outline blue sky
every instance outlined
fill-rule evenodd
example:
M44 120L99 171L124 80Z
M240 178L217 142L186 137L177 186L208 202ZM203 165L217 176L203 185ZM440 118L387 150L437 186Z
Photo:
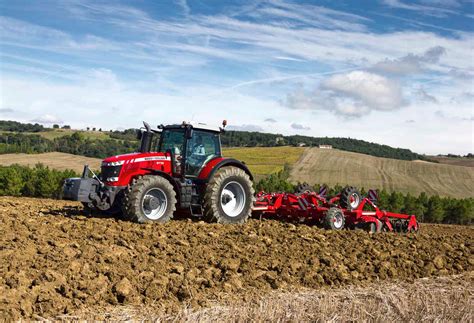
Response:
M109 129L138 127L144 119L154 124L179 122L185 120L218 124L225 118L234 129L318 136L352 137L410 149L423 153L473 153L474 56L473 45L474 2L470 0L299 1L279 0L249 1L187 0L165 1L99 1L85 0L57 1L0 1L0 118L31 122L68 124L78 128L93 126Z

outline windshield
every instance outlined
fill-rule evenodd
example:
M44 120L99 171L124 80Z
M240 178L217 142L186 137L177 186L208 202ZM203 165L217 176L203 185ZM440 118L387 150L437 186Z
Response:
M174 152L175 155L181 155L183 151L185 135L184 134L184 129L169 129L163 131L161 135L159 147L158 152L166 152L170 150Z

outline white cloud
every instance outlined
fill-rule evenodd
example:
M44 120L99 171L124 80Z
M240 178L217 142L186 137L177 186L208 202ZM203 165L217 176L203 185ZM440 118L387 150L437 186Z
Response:
M191 12L191 10L186 0L175 0L176 4L181 8L186 16L188 16Z
M275 123L277 122L275 119L271 118L266 118L264 121L264 122Z
M384 111L396 110L406 103L403 97L401 88L399 83L386 77L365 71L352 71L354 72L345 73L332 76L322 81L317 89L307 92L304 88L300 87L287 95L284 105L291 109L302 110L327 110L344 117L360 117L368 113L373 110Z
M44 114L30 121L44 124L51 124L56 123L61 124L64 122L57 117L57 116L50 114Z
M322 82L322 89L331 91L338 95L345 96L363 104L374 110L391 110L399 108L403 103L402 93L400 85L395 81L391 80L386 77L369 72L359 71L356 71L345 74L335 75Z
M427 91L423 88L421 88L415 93L417 94L421 101L425 101L433 103L438 103L438 101L435 96L432 95L426 92Z
M421 73L426 68L426 64L434 64L439 62L441 56L446 53L446 49L440 46L436 46L431 48L427 50L421 55L416 55L411 53L401 58L392 60L390 59L386 59L382 61L375 64L371 69L375 71L384 73L405 75Z
M290 125L292 129L299 130L311 130L311 128L298 123L293 123Z
M14 112L14 110L10 108L1 108L0 110L0 114L9 114Z
M423 5L414 3L414 1L406 2L399 0L382 0L385 4L393 8L403 9L405 10L416 11L424 14L433 16L438 17L445 17L448 15L457 14L458 12L453 10L441 7L435 6L433 5L441 5L445 2L453 4L457 1L450 0L444 1L446 0L435 0L421 1L429 5Z
M229 125L227 128L227 130L236 131L240 131L257 132L261 132L265 130L261 127L262 126L251 124L244 124L240 125Z

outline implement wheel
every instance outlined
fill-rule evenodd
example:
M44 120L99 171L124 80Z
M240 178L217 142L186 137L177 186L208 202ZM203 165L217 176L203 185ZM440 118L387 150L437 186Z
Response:
M302 194L308 191L313 191L313 187L307 183L305 182L303 183L299 183L296 187L294 193L297 194Z
M361 202L362 201L362 197L359 191L354 187L348 186L349 187L345 187L341 193L340 198L340 205L342 208L352 210L357 208Z
M328 210L325 217L324 222L324 226L326 229L335 230L342 230L344 227L345 222L345 218L343 213L341 209L333 207Z
M251 216L251 212L254 200L254 190L249 175L244 171L237 167L229 166L221 168L217 171L207 185L204 197L204 216L207 221L227 224L243 223Z

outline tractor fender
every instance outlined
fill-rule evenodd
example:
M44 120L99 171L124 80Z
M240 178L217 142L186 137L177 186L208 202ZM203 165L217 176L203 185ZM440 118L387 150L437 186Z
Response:
M203 181L208 182L213 176L216 171L223 167L230 166L238 167L239 168L249 175L251 182L254 178L249 169L244 162L235 159L229 158L223 158L215 158L208 162L199 174L198 178Z

